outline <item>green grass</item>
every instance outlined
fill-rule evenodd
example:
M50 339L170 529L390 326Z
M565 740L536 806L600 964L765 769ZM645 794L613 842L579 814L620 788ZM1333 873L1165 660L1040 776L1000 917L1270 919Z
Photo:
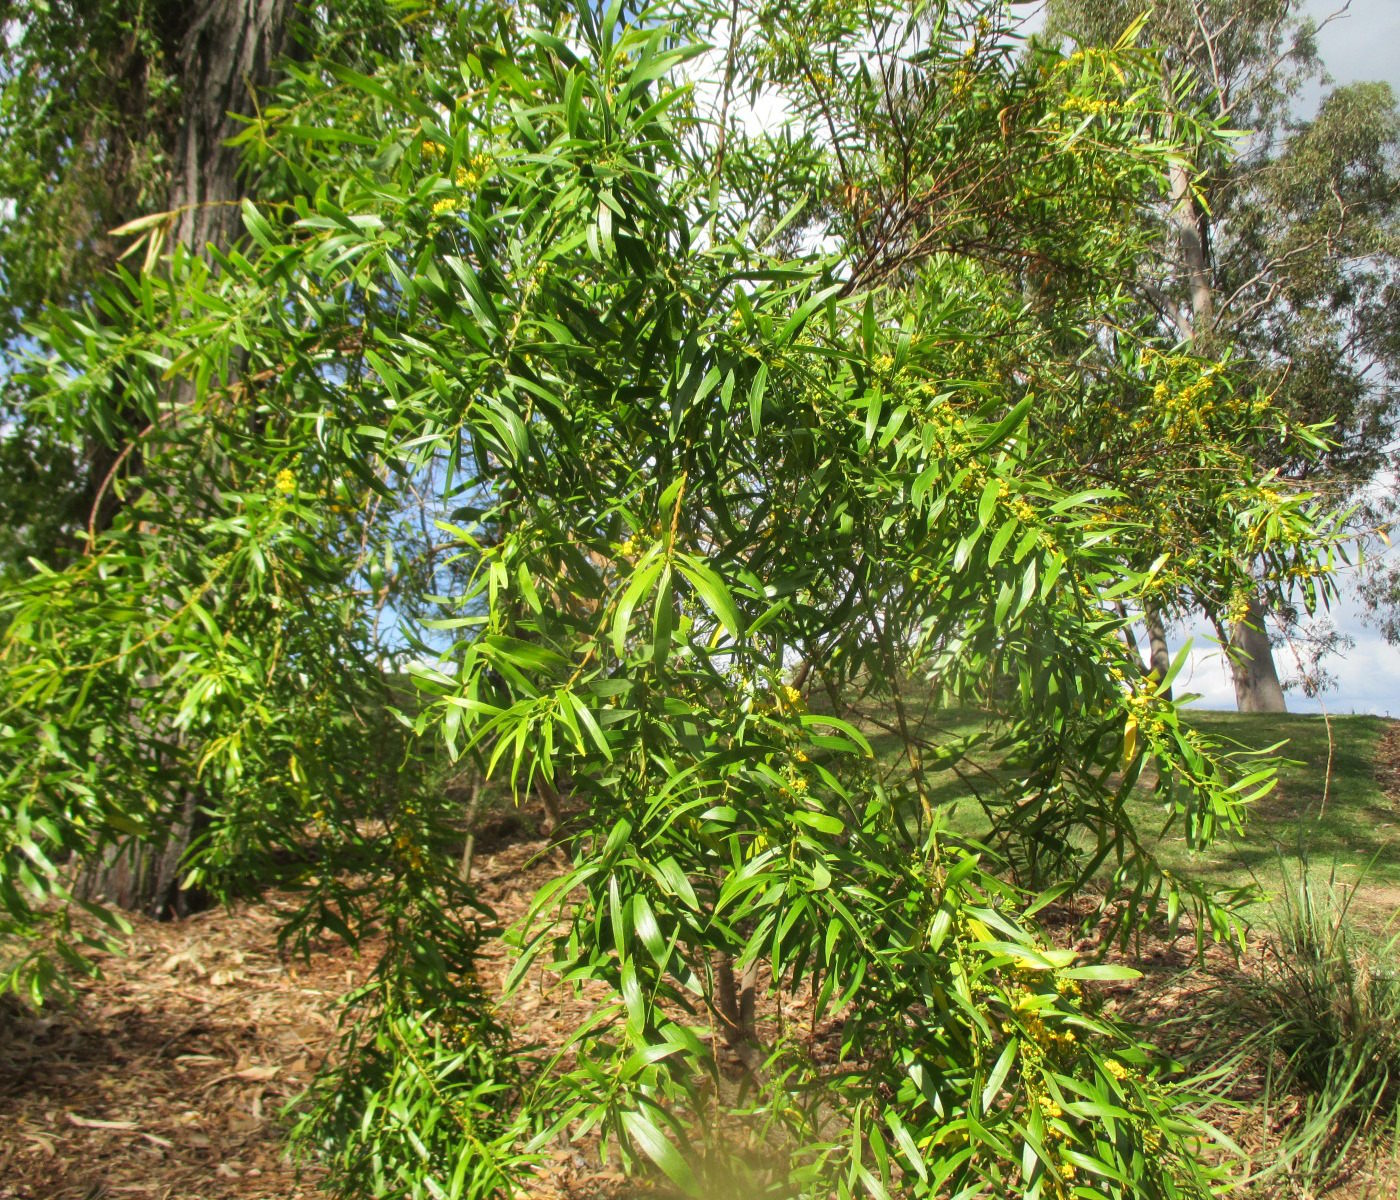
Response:
M1258 750L1284 741L1277 754L1284 759L1275 791L1254 804L1244 835L1224 835L1204 851L1191 852L1179 827L1166 833L1156 847L1165 867L1224 889L1256 883L1268 897L1279 895L1285 878L1296 877L1306 864L1358 889L1352 903L1352 916L1376 932L1387 926L1400 908L1400 805L1388 798L1376 776L1376 753L1390 722L1374 716L1334 716L1329 722L1319 715L1250 714L1187 709L1189 723L1218 741ZM984 828L979 808L968 792L982 773L995 774L996 759L975 749L958 774L950 770L930 772L932 803L953 805L951 824L956 832L974 836ZM915 702L908 716L923 737L942 744L977 733L985 720L975 711L929 710ZM1127 807L1141 830L1148 834L1161 828L1163 815L1144 785ZM892 730L866 727L877 756L896 770L903 769L901 741Z
M1374 716L1331 717L1330 768L1328 723L1322 716L1223 713L1202 710L1189 713L1191 724L1212 737L1256 749L1287 741L1278 753L1290 760L1281 767L1277 788L1254 805L1244 836L1225 836L1203 852L1191 853L1179 832L1169 833L1158 848L1168 867L1221 886L1237 886L1254 880L1269 894L1278 894L1285 877L1296 877L1305 863L1325 873L1335 868L1339 882L1359 885L1352 907L1353 916L1375 928L1391 921L1400 905L1400 807L1387 797L1376 776L1376 753L1390 722ZM1145 794L1129 805L1144 830L1161 818Z

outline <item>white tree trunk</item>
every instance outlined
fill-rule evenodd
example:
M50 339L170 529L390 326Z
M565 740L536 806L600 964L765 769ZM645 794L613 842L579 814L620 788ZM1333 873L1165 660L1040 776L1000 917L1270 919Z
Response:
M1239 711L1246 713L1280 713L1288 711L1274 660L1266 625L1266 612L1256 594L1252 598L1246 619L1234 623L1230 631L1230 660Z

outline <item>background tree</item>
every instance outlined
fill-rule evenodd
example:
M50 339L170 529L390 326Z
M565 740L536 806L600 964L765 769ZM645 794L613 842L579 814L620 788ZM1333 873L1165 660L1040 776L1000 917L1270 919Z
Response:
M103 296L112 272L143 266L147 274L217 272L244 232L240 201L272 183L246 168L237 139L283 72L303 60L354 65L366 54L404 53L417 34L378 0L322 10L278 1L212 0L198 4L95 4L75 0L40 6L9 6L0 11L6 34L0 67L0 195L9 211L0 232L0 339L16 351L24 346L25 328L51 312L86 305L81 330L121 326L128 316ZM88 389L83 407L57 411L27 393L32 381L20 371L8 372L0 456L5 466L0 505L6 528L0 570L25 574L30 557L55 567L93 550L93 540L146 488L162 488L196 515L219 482L216 469L199 485L184 470L181 482L155 474L143 458L162 425L194 419L191 384L176 378L164 394L134 385L119 365L106 376L105 390ZM124 907L171 915L188 905L180 863L199 822L200 795L182 764L158 771L178 791L181 816L167 825L167 839L116 844L85 872L86 889ZM258 386L259 380L243 381L237 354L223 365L222 387ZM392 579L373 584L381 610L391 599ZM181 764L180 735L171 733L165 749ZM411 506L395 502L392 514L402 524Z
M1142 261L1130 285L1164 340L1234 357L1249 384L1261 388L1286 420L1306 424L1331 421L1328 449L1301 457L1280 445L1270 460L1288 486L1319 490L1337 504L1356 501L1385 460L1394 420L1395 333L1393 295L1397 263L1397 115L1394 97L1385 84L1360 84L1332 90L1313 119L1299 123L1291 110L1303 83L1320 75L1312 25L1291 0L1238 4L1162 0L1152 6L1147 36L1162 47L1174 105L1207 109L1246 134L1231 148L1197 149L1174 167L1153 216L1161 233L1155 251ZM1265 624L1267 612L1289 612L1288 587L1263 577L1261 590L1207 601L1207 612L1229 646L1238 702L1243 711L1282 710L1284 701ZM1082 46L1111 45L1137 16L1137 7L1114 0L1053 0L1047 33L1069 35ZM1166 649L1160 618L1148 607L1155 657Z
M240 229L238 153L228 142L242 127L237 115L251 112L255 90L266 85L286 35L290 3L217 0L196 4L60 2L51 5L5 5L0 15L6 33L0 66L4 87L0 108L0 195L8 212L0 233L3 293L0 305L0 342L12 344L47 305L63 306L86 301L131 247L119 228L154 211L170 218L150 225L148 264L156 260L166 237L197 256L208 246L227 249ZM144 427L139 413L124 410L119 383L100 411L87 415L95 430L78 458L62 452L50 427L23 422L3 439L10 483L3 492L9 531L4 554L15 563L36 552L47 559L61 544L71 553L73 535L110 522L120 495L112 477L121 465L107 442L121 442ZM10 396L10 422L26 411Z

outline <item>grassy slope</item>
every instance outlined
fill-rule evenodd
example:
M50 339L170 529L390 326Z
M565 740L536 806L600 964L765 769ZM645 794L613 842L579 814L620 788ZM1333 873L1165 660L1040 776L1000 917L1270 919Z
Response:
M1189 709L1190 723L1219 741L1258 749L1285 742L1277 753L1285 759L1276 790L1255 804L1245 835L1222 838L1204 852L1191 853L1178 829L1168 833L1159 848L1166 867L1223 887L1238 887L1254 881L1268 894L1276 894L1285 877L1295 877L1304 862L1324 876L1335 868L1339 882L1358 885L1353 913L1367 925L1377 929L1387 924L1400 908L1400 802L1389 800L1376 776L1376 754L1390 721L1372 716L1333 717L1329 723L1318 715L1252 715ZM982 829L981 816L962 779L949 770L932 775L931 800L953 805L952 827L971 835ZM909 716L923 735L941 743L975 733L984 722L979 713L929 710L915 703ZM1159 829L1163 817L1144 787L1128 805L1141 830ZM869 730L877 755L892 766L902 757L893 731ZM964 770L973 783L980 770L994 769L994 759L974 751Z
M1254 715L1201 711L1190 714L1192 723L1215 738L1258 748L1286 741L1280 753L1288 758L1275 791L1256 803L1244 836L1223 838L1208 850L1192 855L1178 836L1169 835L1161 850L1170 866L1218 884L1239 885L1254 879L1268 892L1276 891L1285 875L1295 876L1304 863L1325 874L1335 870L1339 883L1359 883L1353 910L1368 925L1379 926L1391 920L1400 904L1400 806L1387 797L1377 777L1377 752L1390 722L1371 716L1332 717L1329 725L1323 717L1310 715ZM1156 814L1145 797L1134 804L1135 813L1148 829Z

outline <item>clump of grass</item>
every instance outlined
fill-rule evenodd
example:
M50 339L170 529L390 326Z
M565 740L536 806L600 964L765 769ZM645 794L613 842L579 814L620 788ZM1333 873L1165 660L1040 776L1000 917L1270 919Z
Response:
M1400 1127L1400 970L1396 970L1400 936L1379 938L1357 928L1347 915L1354 889L1339 886L1334 872L1321 880L1304 865L1297 875L1288 875L1266 941L1265 966L1241 984L1239 1017L1258 1031L1251 1040L1254 1054L1263 1060L1269 1080L1265 1104L1277 1113L1291 1106L1268 1176L1284 1175L1304 1191L1324 1187L1340 1178L1376 1136Z

